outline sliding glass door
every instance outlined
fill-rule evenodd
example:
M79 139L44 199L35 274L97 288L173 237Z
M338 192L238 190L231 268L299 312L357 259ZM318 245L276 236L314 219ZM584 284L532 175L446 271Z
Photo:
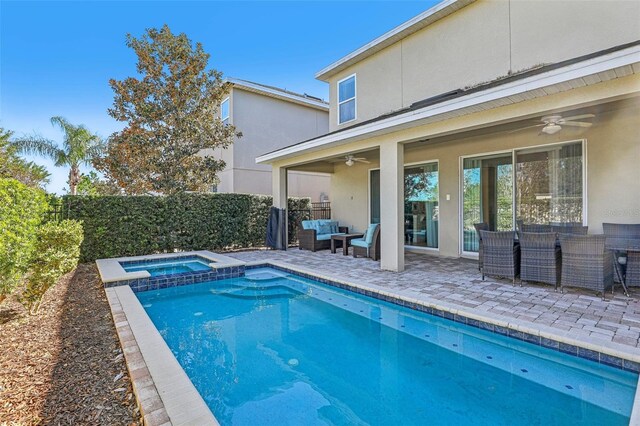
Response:
M513 178L512 153L463 159L463 186L462 190L463 208L463 252L477 252L479 243L474 224L482 222L487 222L491 230L506 230L513 229Z
M467 158L462 159L462 201L462 252L478 252L478 237L473 224L484 222L488 224L490 230L499 231L515 229L514 220L519 223L556 224L582 224L584 220L584 173L583 142L579 141L542 147L509 151L505 153Z
M438 191L438 162L406 166L404 180L404 235L405 245L413 247L432 248L438 248L438 224L439 220ZM370 201L369 210L371 223L380 223L380 170L371 170L369 181Z

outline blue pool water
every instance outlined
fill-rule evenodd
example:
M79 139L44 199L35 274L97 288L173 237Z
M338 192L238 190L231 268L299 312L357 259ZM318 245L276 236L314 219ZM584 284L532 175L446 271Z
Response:
M125 261L122 265L125 272L148 271L152 277L163 275L170 275L191 272L199 272L211 270L206 260L195 256L173 260L169 259L165 259L159 260L155 259L144 263L128 264Z
M435 425L628 425L638 375L599 364L469 326L394 305L270 269L247 270L247 277L137 293L138 298L184 369L222 425L314 425L318 424Z

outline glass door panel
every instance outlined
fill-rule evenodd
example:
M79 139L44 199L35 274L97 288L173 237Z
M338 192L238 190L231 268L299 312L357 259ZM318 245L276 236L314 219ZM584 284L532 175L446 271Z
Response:
M371 170L370 173L370 223L380 223L380 170Z
M513 229L513 177L512 154L495 155L463 159L463 252L477 252L479 243L474 224L484 222L488 223L490 230L500 231Z
M522 223L547 224L583 224L583 166L582 143L578 142L570 144L537 149L516 151L516 219Z
M438 248L438 164L433 162L427 164L405 167L404 188L405 195L404 212L404 227L405 245L421 247Z

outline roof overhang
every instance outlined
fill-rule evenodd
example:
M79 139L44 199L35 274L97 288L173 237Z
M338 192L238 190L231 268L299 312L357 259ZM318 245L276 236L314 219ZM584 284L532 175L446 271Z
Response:
M376 53L410 35L420 30L470 4L477 0L444 0L431 8L414 17L354 51L328 66L316 73L315 78L324 81L357 62Z
M285 101L294 103L308 107L314 108L325 112L329 111L329 104L325 102L301 95L295 94L290 92L269 87L239 79L229 78L224 79L236 88Z
M349 128L256 157L256 163L270 163L302 154L400 130L445 120L562 92L634 74L640 74L640 45L636 44L630 47L520 79L492 87L404 113Z

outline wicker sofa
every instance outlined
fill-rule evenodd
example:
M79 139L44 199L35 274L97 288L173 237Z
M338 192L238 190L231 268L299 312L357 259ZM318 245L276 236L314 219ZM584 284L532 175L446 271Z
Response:
M310 250L314 252L318 250L327 249L331 248L331 235L344 234L348 232L348 227L339 226L338 222L325 219L321 219L319 220L304 220L300 222L298 229L298 233L299 249Z

